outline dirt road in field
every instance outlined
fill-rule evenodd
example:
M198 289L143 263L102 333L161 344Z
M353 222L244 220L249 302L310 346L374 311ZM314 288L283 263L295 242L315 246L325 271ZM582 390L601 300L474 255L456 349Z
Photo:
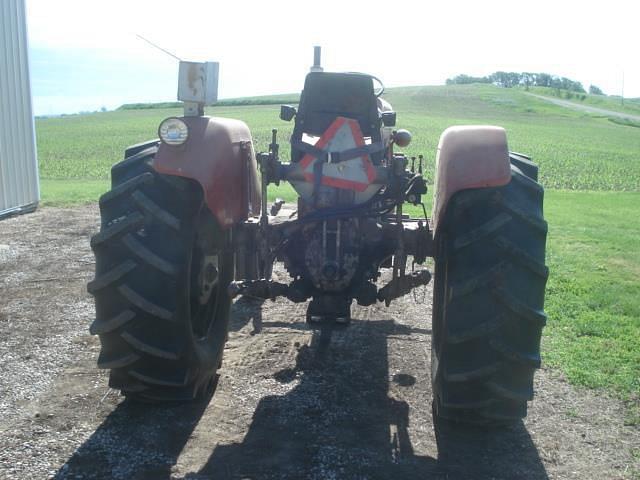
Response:
M43 209L33 214L0 221L0 479L58 478L63 479L426 479L606 479L633 478L639 472L640 429L624 425L624 406L607 396L569 386L558 373L543 369L537 376L537 395L526 421L506 430L458 429L442 425L436 436L430 412L430 291L404 297L389 307L356 308L351 327L313 332L303 321L305 306L240 299L234 306L231 332L216 393L208 404L156 407L129 404L107 386L107 375L95 368L99 340L87 334L94 308L84 286L93 274L93 257L87 242L99 223L95 206L72 209Z
M563 107L590 113L607 116L633 120L636 121L640 121L640 116L631 114L604 109L599 108L559 99L530 93L528 95L538 98Z

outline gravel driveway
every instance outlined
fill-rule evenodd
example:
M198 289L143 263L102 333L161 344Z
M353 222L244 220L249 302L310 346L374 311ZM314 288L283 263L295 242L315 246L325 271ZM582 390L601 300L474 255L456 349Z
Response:
M60 478L179 479L603 479L636 478L640 469L640 429L624 425L624 405L602 394L570 386L558 372L542 369L537 376L537 396L525 421L503 430L463 429L440 424L436 435L430 410L430 291L421 291L398 300L389 307L356 308L351 326L333 330L312 330L303 322L306 305L239 299L233 307L232 329L216 392L209 402L163 407L132 405L107 388L107 374L94 368L100 343L87 333L94 309L84 285L93 277L93 257L87 242L99 223L95 205L71 209L46 208L29 215L0 221L0 422L0 479Z

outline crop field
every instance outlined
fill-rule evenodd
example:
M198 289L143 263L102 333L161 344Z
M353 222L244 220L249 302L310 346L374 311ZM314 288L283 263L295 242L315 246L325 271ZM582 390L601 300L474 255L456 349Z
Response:
M546 307L549 319L544 342L544 356L547 364L561 369L572 382L615 392L630 403L630 421L639 423L640 368L640 243L636 240L640 234L640 129L611 122L608 118L585 114L550 104L516 89L502 89L487 85L460 85L443 87L411 87L391 89L385 96L398 112L398 126L413 132L413 142L405 152L410 155L425 154L427 178L432 180L438 136L448 126L455 124L497 124L507 128L510 149L530 155L540 166L540 180L547 190L545 208L549 224L548 261L551 270ZM44 204L61 206L93 201L108 188L109 168L121 157L125 147L154 137L159 122L164 118L182 113L177 109L140 109L42 119L36 121L39 156ZM269 142L272 128L278 128L282 155L286 161L288 154L285 144L293 126L278 119L278 105L209 107L207 114L242 119L250 126L257 149L265 149ZM288 185L270 189L271 194L292 201L295 195Z
M541 182L548 188L595 190L640 191L640 163L637 156L640 151L640 128L612 123L606 117L596 117L565 109L526 95L522 91L483 85L465 85L442 87L414 87L393 89L385 96L398 112L398 126L411 130L415 139L406 152L411 155L425 154L428 174L432 174L437 143L441 132L448 126L455 124L497 124L507 128L511 150L530 154L541 166ZM37 120L38 146L42 179L108 179L110 166L120 158L125 147L155 136L159 122L166 117L181 114L180 109L151 109L147 110L129 110ZM257 149L264 149L268 145L272 128L279 128L281 142L286 142L292 125L278 119L278 105L254 105L248 106L209 108L207 114L243 119L251 128ZM288 157L287 149L282 147L283 158Z

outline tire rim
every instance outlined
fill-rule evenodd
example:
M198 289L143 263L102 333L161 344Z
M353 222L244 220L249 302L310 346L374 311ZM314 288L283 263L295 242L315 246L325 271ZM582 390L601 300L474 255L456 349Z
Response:
M220 284L224 274L224 269L221 249L210 241L211 231L206 228L207 224L206 218L207 212L203 208L199 216L191 252L189 293L190 309L190 320L192 335L196 340L201 341L206 339L216 319L221 301L220 295L225 293Z
M197 246L193 251L191 263L190 300L190 320L192 333L196 339L201 340L207 337L208 332L216 316L218 304L220 271L219 268L219 255L205 255Z

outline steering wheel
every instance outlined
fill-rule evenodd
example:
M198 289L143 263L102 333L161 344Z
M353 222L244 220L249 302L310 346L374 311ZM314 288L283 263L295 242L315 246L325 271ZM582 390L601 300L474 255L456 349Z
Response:
M366 74L359 72L345 72L343 73L351 74L364 75L368 76L373 80L378 83L378 87L377 91L374 87L374 93L375 97L379 97L384 93L385 89L385 87L383 83L379 78L375 76L370 74Z
M377 92L375 88L374 89L374 94L376 97L380 97L384 92L385 91L385 87L383 83L378 77L371 75L369 75L373 80L379 84Z

